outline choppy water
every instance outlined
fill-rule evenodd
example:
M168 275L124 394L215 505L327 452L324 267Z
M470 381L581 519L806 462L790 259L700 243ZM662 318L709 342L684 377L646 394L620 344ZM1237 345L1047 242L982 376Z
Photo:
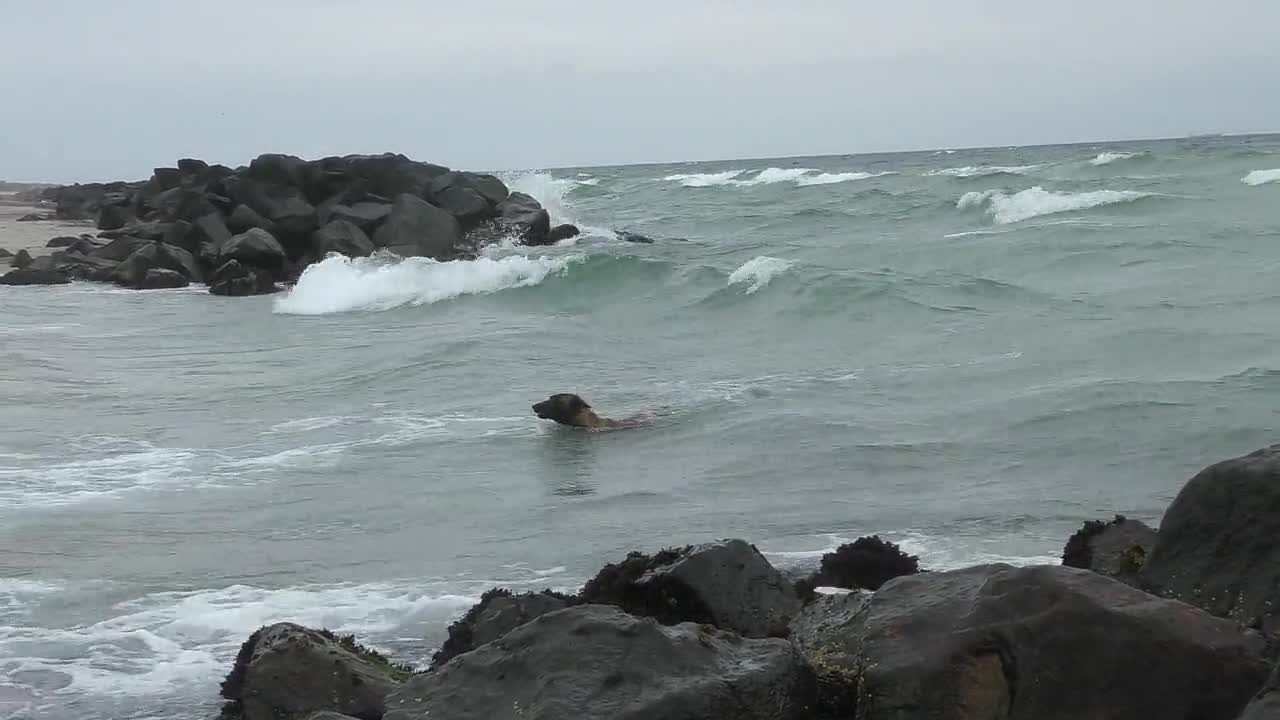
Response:
M831 546L873 531L900 542L935 569L988 560L1052 561L1080 521L1118 511L1154 522L1185 479L1205 464L1273 442L1280 396L1280 137L1248 138L566 170L514 175L512 185L539 196L557 219L594 229L574 244L547 249L499 248L474 263L331 261L312 267L288 296L222 299L194 290L137 293L90 285L0 290L0 714L37 718L181 718L207 715L238 644L258 625L286 619L354 633L409 660L425 661L449 620L489 585L571 588L623 552L729 536L750 538L782 566L809 563ZM651 428L599 435L565 431L535 420L528 405L558 391L579 391L606 416L664 406L674 410ZM629 228L659 237L656 245L621 244L605 228Z

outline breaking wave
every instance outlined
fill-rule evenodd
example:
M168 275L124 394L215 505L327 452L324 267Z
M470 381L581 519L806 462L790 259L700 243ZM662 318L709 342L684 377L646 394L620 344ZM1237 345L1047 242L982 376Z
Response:
M307 268L291 290L275 301L275 312L283 314L318 315L355 311L381 311L405 305L425 305L466 295L494 293L501 290L536 285L552 274L563 271L572 263L584 259L581 255L554 258L513 255L498 259L486 258L441 262L424 258L410 258L392 261L381 257L353 259L335 255Z
M1252 186L1258 186L1270 183L1280 182L1280 168L1268 170L1258 170L1250 172L1241 180L1244 184Z
M1045 215L1083 210L1106 205L1131 202L1152 196L1143 192L1105 190L1077 193L1048 191L1038 186L1009 195L1000 189L965 193L956 204L959 210L971 210L985 206L996 224L1010 224Z
M734 170L717 173L673 174L662 178L668 182L678 182L685 187L697 188L723 186L748 187L791 182L800 187L806 187L835 184L897 174L893 172L825 172L812 168L785 168L769 167L757 172L754 176L743 178L747 170Z
M1090 164L1096 166L1104 166L1119 161L1131 159L1138 157L1140 153L1130 152L1104 152L1089 161Z
M767 256L758 256L748 261L731 273L728 279L728 285L750 284L745 293L752 294L766 286L777 275L786 271L793 266L793 261Z
M1043 167L1043 163L1019 166L967 166L934 170L924 173L925 176L946 176L960 178L971 178L986 177L998 175L1025 175Z

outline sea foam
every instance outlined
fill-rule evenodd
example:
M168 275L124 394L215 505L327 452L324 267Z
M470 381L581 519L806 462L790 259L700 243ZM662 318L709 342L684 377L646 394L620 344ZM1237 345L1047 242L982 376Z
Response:
M664 177L663 181L678 182L683 186L693 188L731 186L736 187L748 187L789 183L802 187L836 184L897 174L893 172L825 172L812 168L786 168L771 167L758 171L754 176L742 177L747 170L736 170L714 173L675 174Z
M1270 183L1280 182L1280 168L1276 169L1264 170L1256 170L1249 173L1241 180L1244 184L1252 186L1258 186Z
M934 170L925 172L924 176L946 176L960 178L970 178L985 177L997 175L1025 175L1043 167L1042 163L1018 166L967 166Z
M477 259L442 262L424 258L409 258L390 262L383 258L350 258L333 255L318 263L308 266L289 293L275 300L275 312L283 314L318 315L355 311L379 311L406 305L426 305L470 294L488 294L506 289L536 285L550 275L564 270L584 256L536 257L514 255L497 259L482 257Z
M1089 161L1091 165L1098 166L1104 166L1119 161L1131 159L1138 157L1139 153L1129 152L1104 152Z
M745 293L752 294L766 286L775 276L788 270L793 265L792 261L768 256L758 256L748 261L731 273L728 279L728 285L750 284Z
M1077 193L1048 191L1039 186L1008 195L999 189L965 193L956 204L959 210L975 209L985 205L996 224L1010 224L1045 215L1083 210L1113 204L1131 202L1151 196L1143 192L1105 190Z

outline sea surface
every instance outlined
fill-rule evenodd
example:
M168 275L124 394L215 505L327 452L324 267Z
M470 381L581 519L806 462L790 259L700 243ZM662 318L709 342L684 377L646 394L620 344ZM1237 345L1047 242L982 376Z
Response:
M64 720L211 718L236 648L256 627L284 619L349 633L408 662L426 663L448 624L490 586L571 589L624 553L729 537L750 539L781 567L801 569L841 542L878 532L938 569L983 562L1057 562L1066 538L1085 520L1121 513L1155 523L1184 482L1205 465L1276 442L1280 379L1280 136L1256 136L519 172L506 179L588 233L556 248L497 247L475 262L332 258L310 268L288 294L248 299L217 298L198 290L132 292L93 284L0 291L0 716ZM578 433L535 419L529 406L555 392L579 392L604 416L664 409L652 427L613 433ZM655 237L651 246L619 241L614 228Z

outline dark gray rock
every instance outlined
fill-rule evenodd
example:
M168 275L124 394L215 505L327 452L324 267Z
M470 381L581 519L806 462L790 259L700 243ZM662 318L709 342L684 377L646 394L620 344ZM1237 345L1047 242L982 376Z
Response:
M740 539L660 552L651 558L635 552L620 564L607 566L583 588L579 596L583 602L616 605L633 614L654 617L663 623L692 622L708 623L750 637L786 636L788 625L800 608L800 602L791 585L753 546Z
M1101 521L1089 521L1067 541L1063 554L1063 565L1091 570L1135 586L1141 585L1139 575L1154 544L1157 535L1156 531L1140 521L1126 519L1121 515L1109 523Z
M137 289L168 289L186 287L191 283L185 276L178 272L166 269L152 269L147 271L141 282L134 286Z
M428 189L433 178L449 172L447 167L413 161L402 155L394 154L350 156L326 159L329 167L347 177L361 180L368 193L385 198L394 198L404 193L421 197Z
M149 271L156 269L170 270L180 274L190 280L198 281L202 278L199 267L193 256L182 248L159 242L152 242L140 247L117 267L111 276L114 283L127 287L136 288L141 287Z
M503 201L496 206L500 216L500 224L504 230L528 245L537 245L546 244L550 229L550 216L533 197L521 192L513 192Z
M396 197L390 215L375 234L373 240L375 246L385 248L403 257L420 256L449 261L457 256L463 239L462 228L455 217L415 196L403 194Z
M246 720L304 720L319 711L331 711L366 719L383 717L386 696L410 676L408 670L391 664L383 657L346 639L290 623L279 623L256 631L241 648L232 671L222 683L222 696L230 702L223 715Z
M241 204L235 207L227 221L227 227L233 233L242 233L256 228L270 231L274 230L274 224L249 206Z
M55 218L47 214L33 213L28 213L18 218L16 222L36 222L52 220Z
M13 269L0 277L0 285L22 286L27 285L43 285L66 284L72 280L65 274L56 270L30 268Z
M347 221L355 225L367 234L373 233L390 214L392 206L386 203L361 202L350 205L339 204L333 207L330 212L330 221L337 220Z
M78 236L60 236L51 239L46 243L46 247L51 248L62 248L69 247L81 241L83 239Z
M148 204L156 213L156 219L166 221L184 220L189 222L218 211L209 199L204 188L176 187L165 191L147 200Z
M220 264L232 260L236 260L243 264L268 270L276 278L282 277L287 257L284 249L271 233L261 229L256 228L234 236L219 248L217 256Z
M186 229L188 225L166 220L155 220L136 223L120 229L99 232L99 237L112 240L124 237L134 237L152 241L169 241Z
M103 246L88 253L90 256L112 261L119 263L125 260L140 248L153 241L135 237L120 237Z
M1155 597L1097 573L1061 566L1014 567L989 565L950 572L923 573L890 580L857 611L855 619L833 622L830 631L796 639L819 672L857 682L857 718L868 720L897 718L1045 720L1182 718L1233 720L1262 683L1271 667L1263 658L1264 640L1188 605Z
M57 251L51 255L38 258L31 267L43 270L53 270L65 274L73 279L78 279L105 282L110 281L112 274L118 265L116 261L99 258L79 252L73 249L65 251Z
M476 190L468 187L462 187L454 185L433 194L432 200L435 205L448 212L465 225L477 222L492 214L493 210L489 202Z
M619 240L637 244L654 244L654 238L635 232L623 230L619 230L614 232Z
M793 646L781 639L746 639L705 625L662 626L651 619L634 617L611 607L586 605L546 614L471 652L457 657L436 671L417 676L387 698L386 720L555 720L566 718L633 720L789 720L803 718L809 699L808 675Z
M1158 593L1199 606L1214 614L1280 633L1280 521L1280 444L1244 456L1210 465L1186 483L1163 517L1157 538L1141 576Z
M453 212L455 207L472 207L471 212L465 213L469 216L486 216L491 214L496 206L507 199L510 193L504 183L494 175L482 175L473 173L452 171L433 178L427 191L427 196L434 204Z
M448 627L448 638L432 659L432 668L441 666L456 656L498 639L516 628L545 614L566 608L569 604L569 598L549 591L514 595L505 589L495 588L484 593L479 603L475 605L461 618Z
M186 247L194 247L202 252L207 248L216 249L221 247L231 239L232 235L220 212L214 212L194 220L188 232Z
M552 244L579 236L581 232L577 226L572 224L561 224L550 229L547 239L548 244Z
M99 230L117 230L138 222L137 214L130 205L108 204L101 208L98 215L96 226Z
M6 248L0 247L0 259L13 258L13 253Z
M351 257L363 257L371 255L374 250L373 243L361 229L349 221L339 219L332 221L311 235L311 251L320 259L332 252Z
M11 262L11 266L18 269L23 269L29 267L33 262L33 258L26 249L20 249Z
M789 637L809 664L814 676L816 687L815 708L826 716L836 718L852 718L856 715L860 678L858 670L863 664L857 652L857 644L848 640L858 637L862 626L862 613L871 596L868 591L853 591L846 593L816 595L792 621Z
M251 161L244 176L264 184L301 188L306 180L306 161L294 156L282 154L263 154Z
M234 259L221 265L214 273L210 281L210 293L216 295L242 297L275 293L281 289L275 285L271 275L268 271L244 265Z
M1277 665L1270 678L1241 715L1239 720L1280 720L1280 665Z
M468 184L488 200L494 206L506 200L510 193L506 185L496 176L489 174L482 174L464 173L468 178Z

